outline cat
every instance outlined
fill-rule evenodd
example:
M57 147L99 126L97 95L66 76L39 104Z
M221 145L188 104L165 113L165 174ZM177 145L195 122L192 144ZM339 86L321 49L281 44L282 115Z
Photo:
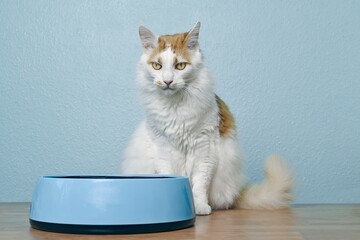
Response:
M148 29L143 26L139 26L139 33L143 48L143 52L137 70L137 82L139 86L141 99L146 113L146 120L142 122L135 132L127 148L121 165L122 173L127 174L173 174L187 176L190 181L194 198L195 210L197 215L209 215L213 209L227 209L237 207L252 209L275 209L288 207L292 196L290 192L293 185L293 177L285 162L275 155L269 157L265 164L266 179L258 185L246 186L243 164L243 160L236 135L235 121L227 105L214 91L214 81L204 63L202 53L199 46L199 39L200 21L188 32L171 35L164 35L157 37Z

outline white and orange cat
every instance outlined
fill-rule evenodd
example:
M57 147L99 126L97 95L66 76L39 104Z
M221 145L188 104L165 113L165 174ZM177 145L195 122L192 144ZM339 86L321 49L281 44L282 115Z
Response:
M214 81L204 63L199 46L199 35L200 23L198 22L189 32L171 35L156 36L149 30L142 26L138 29L143 47L143 53L138 64L137 81L140 87L141 97L146 113L146 120L142 122L134 134L125 154L122 164L122 173L133 174L140 173L145 174L175 174L189 177L193 191L196 214L201 215L211 214L212 209L227 209L235 207L258 209L274 209L288 207L291 196L290 191L293 184L293 178L285 163L277 156L270 156L265 165L265 170L267 177L261 184L246 187L243 162L236 137L235 122L227 106L214 92Z

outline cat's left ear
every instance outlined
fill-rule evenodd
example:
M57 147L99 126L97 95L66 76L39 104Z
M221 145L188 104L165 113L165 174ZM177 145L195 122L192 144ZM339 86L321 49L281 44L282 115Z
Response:
M193 28L189 31L187 37L186 36L187 43L187 47L192 50L197 48L199 45L199 41L198 43L199 38L200 24L201 26L200 22L197 22Z

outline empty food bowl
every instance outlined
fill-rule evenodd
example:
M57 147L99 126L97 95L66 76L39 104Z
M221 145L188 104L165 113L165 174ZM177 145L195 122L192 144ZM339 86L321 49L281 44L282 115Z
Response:
M192 193L188 178L180 176L168 175L127 175L93 176L43 176L38 181L33 196L30 212L30 223L33 228L47 231L69 233L102 234L113 234L140 233L166 231L181 229L193 226L195 221L195 213Z

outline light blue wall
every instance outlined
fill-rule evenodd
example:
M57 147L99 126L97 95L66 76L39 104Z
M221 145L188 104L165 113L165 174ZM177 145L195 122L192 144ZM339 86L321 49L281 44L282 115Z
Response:
M144 24L159 34L187 31L198 20L202 21L201 44L207 63L217 80L217 93L226 100L237 119L238 130L247 160L247 169L251 180L258 181L263 177L262 166L264 159L269 153L278 152L288 159L297 176L296 203L360 203L360 1L205 1L165 1L161 0L141 1L126 0L122 1L32 1L28 0L14 1L0 1L0 201L29 201L37 177L42 175L63 174L116 173L126 144L137 123L144 117L137 99L136 86L134 82L135 67L141 51L137 30L139 24Z

